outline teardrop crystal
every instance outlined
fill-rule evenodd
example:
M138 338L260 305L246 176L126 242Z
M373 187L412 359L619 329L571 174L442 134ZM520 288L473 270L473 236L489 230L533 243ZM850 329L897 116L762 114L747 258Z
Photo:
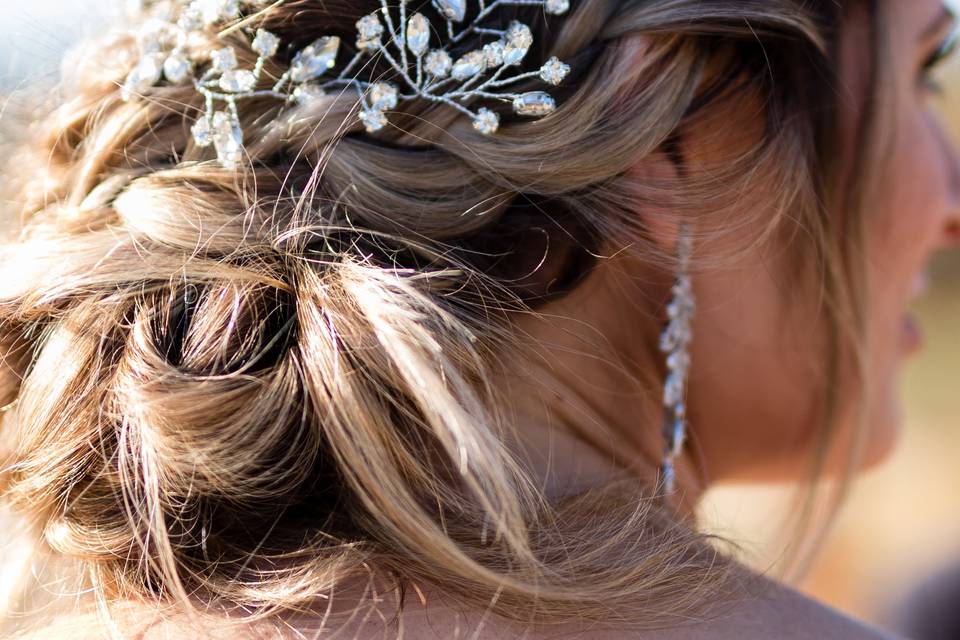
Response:
M505 46L503 42L499 40L485 44L483 47L483 51L487 58L487 68L493 68L498 67L504 63Z
M430 36L430 24L426 17L420 13L414 13L408 20L406 36L408 47L413 54L418 57L424 54L428 48Z
M538 117L546 115L555 110L556 104L553 98L545 92L539 91L534 91L521 94L514 99L513 104L514 111L521 115Z
M331 68L335 66L341 39L337 36L325 36L316 40L297 54L291 63L290 72L290 78L297 83L308 81L321 75Z
M196 143L200 147L209 147L213 142L213 132L210 119L204 114L191 128L191 132Z
M219 111L214 114L212 135L218 158L223 165L228 168L233 168L242 160L243 152L243 135L239 124L229 113Z
M533 42L532 32L528 26L517 21L512 21L508 27L504 35L505 44L504 47L504 63L508 65L518 64L526 55Z
M457 22L462 22L466 14L466 0L433 0L434 7L447 19Z
M135 94L141 93L158 82L161 77L163 69L163 56L156 54L149 54L140 59L136 66L131 70L126 79L121 92L121 97L124 101L128 101Z
M476 50L464 54L453 66L451 72L452 77L458 80L464 80L472 77L484 71L486 67L487 57L485 53L481 51Z
M174 84L179 84L185 81L193 68L191 62L183 53L175 52L168 57L164 63L163 71L165 76L168 81Z

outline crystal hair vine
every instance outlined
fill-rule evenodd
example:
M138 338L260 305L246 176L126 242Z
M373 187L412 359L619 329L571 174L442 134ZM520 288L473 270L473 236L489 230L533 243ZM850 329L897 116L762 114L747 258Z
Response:
M496 10L506 6L538 6L551 15L567 13L570 0L476 0L476 15L468 22L470 0L432 0L432 7L446 26L436 31L427 16L417 11L408 15L408 0L396 0L394 8L380 0L381 8L357 20L356 52L335 78L323 78L336 66L342 40L336 35L323 35L293 55L289 68L268 88L261 88L265 64L280 51L280 37L260 27L254 31L244 13L264 13L284 0L168 0L154 7L153 15L136 34L140 58L127 77L120 94L125 101L164 81L175 85L191 83L204 98L205 109L190 131L199 147L214 146L219 162L230 169L242 160L245 142L236 103L244 99L270 97L288 104L303 104L323 96L331 89L355 88L361 105L359 117L367 132L377 132L387 124L385 111L394 109L401 100L421 99L446 104L471 117L476 131L488 135L498 131L500 115L484 105L474 110L468 105L478 98L512 102L514 113L540 118L557 108L553 97L545 91L511 92L504 87L522 80L537 78L553 86L561 84L571 67L552 56L536 70L509 75L525 57L534 40L528 25L513 19L503 30L485 26ZM258 58L252 69L239 68L235 49L228 45L192 57L188 52L204 30L223 26L220 36L239 31L247 36ZM399 78L397 83L386 81L367 82L350 75L365 57L379 53ZM495 38L454 59L450 50L470 35ZM198 78L194 68L209 59L209 68Z

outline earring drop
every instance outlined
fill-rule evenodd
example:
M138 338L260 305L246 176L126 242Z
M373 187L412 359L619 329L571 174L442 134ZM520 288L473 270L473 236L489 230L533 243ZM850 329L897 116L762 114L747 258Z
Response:
M692 250L692 240L688 229L685 225L680 231L677 244L678 272L672 291L672 298L667 307L668 322L661 336L660 350L667 355L667 374L664 385L663 396L664 413L663 430L665 441L665 452L660 468L663 491L667 495L675 490L675 461L682 451L685 443L687 427L686 416L686 390L690 361L689 346L692 339L692 318L695 308L695 303L688 269Z

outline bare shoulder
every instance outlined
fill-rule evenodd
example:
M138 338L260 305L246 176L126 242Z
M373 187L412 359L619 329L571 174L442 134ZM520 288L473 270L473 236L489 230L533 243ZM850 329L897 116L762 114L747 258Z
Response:
M481 638L485 640L766 640L773 638L789 640L898 640L897 636L878 628L870 626L778 582L743 569L739 592L725 602L707 606L699 618L667 629L636 631L622 629L575 626L540 628L519 627L509 623L449 609L410 612L404 623L405 636L425 640L463 638ZM357 637L363 640L385 637L377 634L366 635L362 634Z
M731 606L718 607L706 613L701 620L688 622L670 629L639 631L579 626L540 628L521 627L493 617L445 606L408 609L403 615L401 636L421 640L446 640L473 638L492 640L764 640L771 638L787 640L897 640L896 636L869 626L781 584L759 576L751 576L749 589ZM327 634L359 640L378 640L396 637L400 629L393 625L383 626L373 623L319 631L307 621L294 632L289 625L282 630L275 626L198 625L196 621L187 621L181 616L158 613L154 610L129 608L116 616L111 626L94 614L79 615L57 621L41 631L16 636L16 640L100 640L114 638L142 640L162 640L187 637L214 640L278 640L301 636L306 631L307 637L324 638Z
M755 577L755 588L734 606L700 621L666 630L628 635L615 631L585 631L578 635L568 636L573 640L624 640L628 638L647 640L763 640L771 638L787 640L899 640L898 636L855 619L825 604L802 594L784 585L762 577Z
M260 626L231 624L224 620L214 624L210 621L187 620L185 616L159 610L150 606L135 604L124 604L112 608L109 618L93 611L79 612L57 618L41 628L21 632L12 636L11 640L177 640L185 638L202 640L280 640L281 636L273 629L269 631Z

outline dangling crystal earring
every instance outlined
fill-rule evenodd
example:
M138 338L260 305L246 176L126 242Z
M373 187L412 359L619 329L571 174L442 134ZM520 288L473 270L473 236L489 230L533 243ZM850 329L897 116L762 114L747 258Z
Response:
M667 307L668 322L661 336L660 350L667 355L667 372L663 395L664 413L663 430L666 443L664 456L661 466L662 487L665 494L672 493L675 488L675 461L682 451L686 436L686 407L685 403L687 380L690 363L689 345L692 338L691 322L695 307L695 303L688 269L692 250L692 241L688 228L684 225L678 235L677 251L678 255L678 273L672 292L673 296Z

